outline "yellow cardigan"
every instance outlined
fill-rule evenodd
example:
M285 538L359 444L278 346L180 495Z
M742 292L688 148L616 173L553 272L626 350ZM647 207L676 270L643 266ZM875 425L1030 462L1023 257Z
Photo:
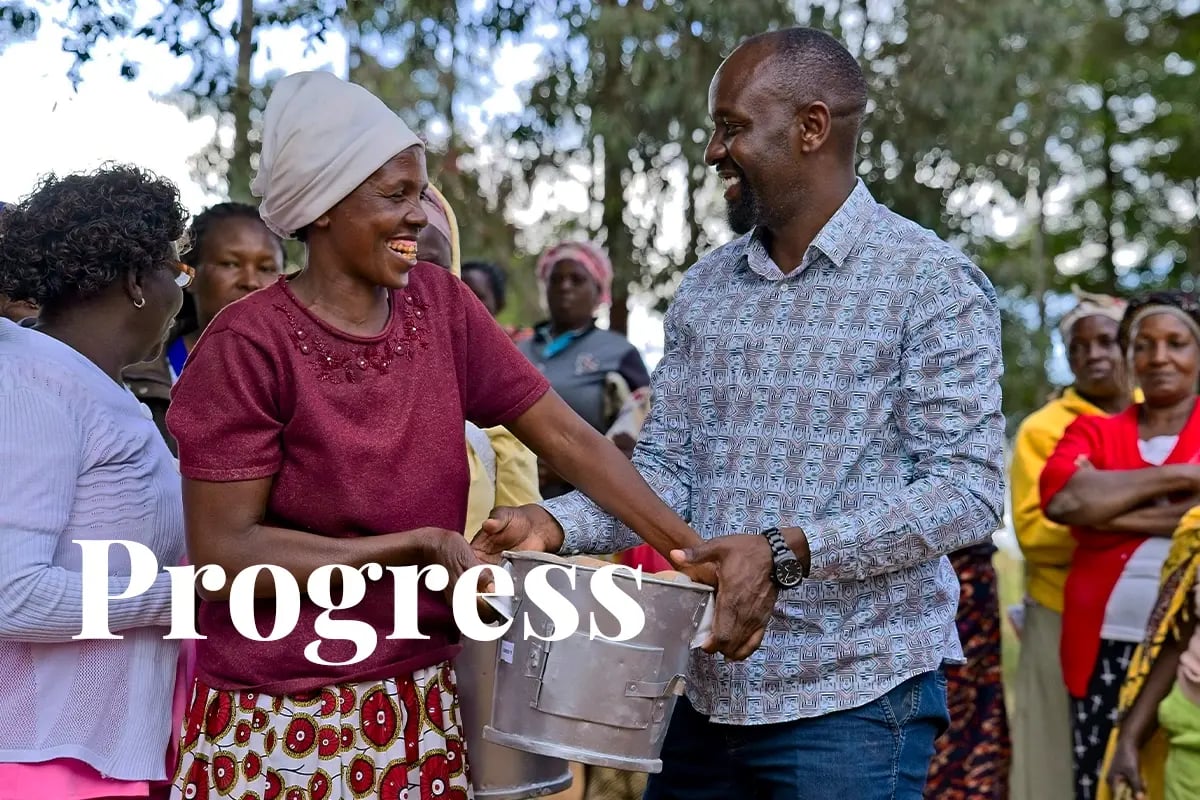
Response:
M1060 397L1051 401L1023 421L1016 435L1010 471L1010 483L1013 525L1018 542L1024 556L1028 595L1038 603L1057 612L1062 613L1064 587L1075 545L1068 527L1052 522L1043 516L1040 503L1039 480L1042 469L1068 426L1080 415L1105 415L1104 411L1083 398L1073 388L1067 388Z

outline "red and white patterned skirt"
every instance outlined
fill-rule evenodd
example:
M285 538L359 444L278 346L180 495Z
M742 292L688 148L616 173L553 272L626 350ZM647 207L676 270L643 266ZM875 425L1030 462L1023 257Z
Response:
M453 668L448 661L397 679L341 684L314 692L278 697L249 692L213 690L197 679L184 727L171 799L200 800L229 797L235 800L431 800L435 798L472 799Z

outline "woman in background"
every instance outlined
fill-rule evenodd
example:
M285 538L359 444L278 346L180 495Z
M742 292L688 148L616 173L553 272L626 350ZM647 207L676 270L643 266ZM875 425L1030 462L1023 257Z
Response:
M274 282L285 268L282 242L262 221L255 207L244 203L229 202L214 205L196 216L188 232L188 247L181 259L195 270L195 278L185 297L184 304L162 356L154 361L134 366L125 372L126 381L138 397L152 409L156 423L173 453L175 444L166 427L165 419L170 400L170 389L181 374L188 355L203 332L220 311L230 304Z
M178 471L146 408L124 385L121 372L133 363L157 357L180 305L191 270L178 262L174 243L183 233L186 215L173 185L135 167L112 166L90 174L47 178L30 198L0 214L0 292L32 301L42 310L36 328L29 329L0 318L0 547L0 735L0 797L5 800L86 799L156 796L174 766L173 731L179 730L187 687L177 666L179 642L163 639L170 624L171 588L167 573L161 571L147 591L109 603L109 629L124 638L73 640L82 629L82 551L75 540L128 540L147 547L160 565L179 565L184 555L184 524ZM110 547L109 596L119 596L131 581L126 548Z
M1064 588L1075 546L1069 527L1048 520L1042 512L1038 482L1042 469L1069 424L1082 414L1102 415L1122 412L1132 400L1123 354L1119 342L1119 326L1127 303L1113 296L1084 293L1073 287L1079 303L1060 320L1059 327L1074 381L1021 423L1014 442L1010 474L1012 525L1024 560L1025 596L1021 606L1020 649L1013 690L1017 699L1012 720L1014 746L1010 792L1022 800L1060 800L1074 795L1072 775L1063 767L1074 760L1069 697L1063 681L1060 650Z
M649 386L650 377L639 352L624 336L598 327L595 316L598 309L611 301L612 264L602 248L590 242L564 242L548 249L538 261L537 276L544 293L549 319L535 326L531 337L519 343L521 350L542 372L571 408L598 431L604 433L613 425L625 403L634 391ZM541 489L544 497L551 498L564 494L574 488L541 464L542 474Z
M507 276L502 268L495 263L483 261L470 261L462 265L462 278L498 321L499 315L507 308ZM532 336L532 329L511 325L502 325L514 343L518 343Z
M1101 765L1118 706L1119 693L1137 644L1141 642L1157 597L1160 572L1167 557L1171 536L1200 491L1200 414L1197 409L1197 385L1200 380L1200 301L1185 292L1154 292L1129 303L1119 329L1119 341L1143 399L1115 416L1080 416L1067 429L1041 472L1040 495L1044 513L1053 521L1070 525L1077 543L1065 586L1061 653L1064 677L1071 699L1077 800L1093 800L1102 789Z

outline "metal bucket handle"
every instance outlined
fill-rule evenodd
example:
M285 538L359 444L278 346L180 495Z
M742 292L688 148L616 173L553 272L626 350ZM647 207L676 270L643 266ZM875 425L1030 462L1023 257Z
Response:
M677 674L668 681L659 683L640 681L632 681L626 684L625 697L649 699L658 699L670 696L682 696L686 688L686 677L681 674Z

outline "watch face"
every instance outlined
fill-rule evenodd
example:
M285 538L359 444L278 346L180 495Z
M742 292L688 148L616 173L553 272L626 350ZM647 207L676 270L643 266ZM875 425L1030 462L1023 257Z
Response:
M803 579L803 571L800 562L795 559L788 559L776 564L775 571L776 580L785 588L791 588L799 585Z

